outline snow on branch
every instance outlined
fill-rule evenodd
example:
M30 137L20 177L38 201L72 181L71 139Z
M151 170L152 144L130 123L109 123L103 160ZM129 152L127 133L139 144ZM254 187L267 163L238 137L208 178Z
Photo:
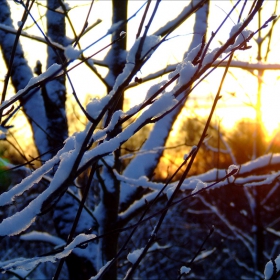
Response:
M42 166L37 169L29 176L25 178L22 182L18 184L8 191L1 194L0 197L0 206L3 206L10 203L14 201L15 197L19 196L33 186L33 184L38 183L43 177L46 174L60 161L60 157L63 153L68 152L70 152L74 147L74 139L71 137L66 140L65 145L57 154L57 155L48 161ZM1 223L0 226L1 228Z
M46 71L40 75L36 77L32 77L24 88L19 90L17 93L8 100L4 101L0 106L0 111L2 111L6 108L11 105L18 100L32 89L36 88L38 86L43 82L49 78L61 74L62 66L57 64L52 64Z
M226 179L218 183L210 189L212 189L226 186L234 181L237 187L241 185L246 187L268 185L274 183L280 175L280 172L276 172L271 174L259 175L254 175L248 176L248 170L253 173L263 167L267 166L266 155L252 162L247 163L241 166L239 170L234 164L230 168L237 168L237 174L235 174L236 178L231 178L231 180ZM157 183L149 181L143 176L137 179L133 175L132 177L121 175L115 172L115 174L118 179L125 183L126 188L129 186L134 189L140 186L155 190L147 197L145 196L138 201L132 204L128 210L120 214L120 217L125 218L131 215L135 211L145 205L145 200L149 200L154 197L164 187L164 183ZM222 169L220 170L214 169L205 173L187 178L184 181L181 188L182 191L187 190L191 190L194 194L198 190L219 180L229 173L229 170ZM169 197L173 192L178 182L169 184L164 193ZM280 156L278 155L271 161L279 165ZM128 189L123 190L123 197L127 196Z
M266 228L266 231L278 237L280 237L280 231L277 231L272 228Z
M97 236L94 234L88 234L90 235L83 234L79 234L79 235L75 237L73 241L68 245L60 252L53 255L47 256L30 258L30 259L26 258L22 258L19 260L10 260L9 262L1 263L0 261L0 271L3 272L12 270L17 269L31 270L32 269L36 266L41 263L47 262L51 262L54 263L61 259L66 257L70 255L72 251L76 248L82 243L91 239L95 238Z
M104 108L118 96L120 88L124 87L126 83L128 84L133 75L136 69L135 60L136 53L139 47L140 39L138 39L127 54L126 59L126 63L122 73L117 77L115 81L109 81L113 86L113 88L108 95L99 100L93 99L87 106L87 112L94 118L92 119L96 119L101 115L104 110ZM145 38L144 45L142 49L141 55L145 56L146 59L152 55L153 48L160 40L158 36L149 36Z
M269 261L266 265L264 270L265 280L274 279L278 279L278 277L272 278L277 273L279 277L280 265L280 255L278 255L278 257L274 260Z
M223 177L227 174L232 170L236 170L239 174L236 174L237 178L232 178L229 182L228 178L218 183L211 189L226 186L234 181L237 187L240 185L246 187L268 185L273 183L277 180L280 175L280 172L270 174L260 175L253 175L244 177L240 177L241 173L245 171L247 172L246 168L241 171L237 166L233 165L227 170L217 170L215 169L203 174L195 176L190 177L184 180L184 182L181 188L182 191L187 190L191 190L193 194L208 185L210 185L217 180L217 173L219 178ZM138 210L146 205L147 201L150 201L155 198L158 193L164 186L165 184L148 181L146 177L140 177L139 179L129 178L125 176L120 175L115 172L116 177L127 185L133 186L135 188L140 186L149 188L154 191L135 202L124 212L118 216L122 219L126 219L131 216ZM169 197L173 192L178 182L170 183L164 193ZM264 164L263 157L257 161L253 163L254 167L259 168L260 164L255 164L260 161ZM219 210L212 208L210 208L214 211ZM250 165L250 162L244 165ZM252 174L254 169L251 169ZM208 184L205 183L206 180ZM231 225L228 226L231 228Z
M110 265L111 261L108 261L107 263L100 268L98 273L94 276L89 279L91 280L98 280L101 275L106 268Z
M135 216L135 212L136 214L138 210L146 206L147 206L147 201L148 203L154 200L157 196L159 192L160 191L154 191L144 196L139 200L135 201L125 212L119 214L119 219L122 220L129 220L129 218Z
M48 37L48 40L47 40L43 37L27 33L28 32L22 31L21 32L21 36L24 37L40 42L45 44L50 45L56 49L63 51L64 51L68 48L58 43L53 41L52 39ZM10 26L0 23L0 30L11 33L12 34L17 34L17 30ZM103 67L108 67L108 64L103 60L90 59L90 62L96 65L105 66ZM87 27L87 33L91 28L90 26L88 29ZM97 21L98 24L101 21ZM82 58L78 58L81 60L82 60Z
M159 116L176 105L178 101L173 96L172 92L164 94L160 97L145 111L131 124L125 129L115 137L107 141L102 143L97 147L85 153L81 166L89 164L92 160L94 158L98 156L108 154L114 151L120 147L122 143L126 142L129 139L146 123L149 123L154 117Z
M230 64L230 67L235 68L239 68L247 70L280 70L280 64L274 63L250 62L243 61L237 60L232 60ZM212 66L226 67L227 63L227 61L222 61L218 60L212 64L214 65Z
M24 31L21 31L21 36L29 38L37 41L43 43L47 44L47 42L43 37L30 34ZM7 24L0 23L0 30L11 33L16 35L18 31L13 27L11 26L5 25ZM63 49L64 47L61 45L57 43L52 42L53 46L54 46L59 49Z
M122 160L132 158L136 155L138 156L140 155L151 154L160 153L164 150L170 148L168 147L156 147L149 150L140 149L142 150L132 152L128 154L123 155L119 158Z
M145 188L150 188L154 190L161 190L164 186L166 184L160 183L150 182L146 176L141 176L139 179L129 178L123 175L121 175L115 170L114 169L114 173L116 177L119 181L125 182L129 184L133 185L137 187L141 186Z
M238 68L250 71L253 70L280 70L280 64L274 63L251 62L242 61L233 59L230 64L231 69L232 68ZM144 83L155 79L159 77L169 73L175 71L177 64L170 64L163 69L150 74L141 78L141 82ZM217 60L213 62L212 67L226 67L228 62L225 60L222 61L218 59ZM130 85L126 88L130 88L135 87L139 85L137 82L134 82L129 84Z
M180 25L207 2L206 0L201 0L203 1L191 1L191 2L188 6L184 8L180 14L176 16L176 18L168 22L153 34L161 36L167 35L166 34L171 32L174 29Z
M262 156L254 160L241 165L237 175L235 176L239 177L244 176L244 177L255 172L257 172L266 168L273 170L277 169L280 165L280 154L269 154ZM221 170L213 169L209 171L199 175L192 177L194 178L198 178L202 181L207 182L211 182L224 177L227 171L223 170Z
M153 48L160 42L160 38L159 36L151 35L149 36L147 36L144 41L144 44L141 51L140 57L141 59L145 58L142 56L145 56L150 57L153 51ZM127 55L127 62L130 63L135 63L136 54L138 50L141 40L143 40L143 38L141 37L137 39L134 44L130 50Z
M130 253L128 253L127 258L128 261L133 264L137 260L139 256L142 252L144 248L139 248L141 249L137 249ZM162 245L159 245L156 241L148 250L148 252L153 252L153 251L165 249L170 247L170 245L160 246Z
M246 187L268 185L272 184L277 179L280 177L280 171L278 171L278 172L267 175L260 176L254 175L256 176L250 176L246 178L238 178L235 182L238 184L242 184ZM245 183L244 181L246 180L250 180L252 182Z
M58 237L52 235L46 232L33 231L28 233L20 235L20 239L26 241L38 241L47 242L56 246L64 245L65 243L66 242L62 239Z
M275 168L275 167L279 166L280 162L280 154L267 154L247 163L243 164L240 169L239 173L240 175L244 175L251 172L255 172L259 170L263 169L267 167Z
M56 191L61 191L61 188L64 187L65 182L70 178L73 171L73 167L79 155L85 137L87 132L87 127L84 132L77 133L75 136L70 137L66 143L66 148L59 152L59 157L55 155L54 160L49 161L24 180L27 183L21 184L20 183L18 188L21 190L31 187L27 182L30 180L34 180L33 175L36 179L41 176L42 176L45 165L48 166L48 162L51 168L53 165L59 158L60 162L55 174L48 187L48 188L41 193L33 200L22 210L14 214L14 215L3 220L0 225L0 236L13 235L20 233L26 229L34 222L36 218L41 212L44 206L45 202L51 198ZM8 203L7 202L7 195L9 199L11 195L10 192L14 190L12 189L4 195L4 202ZM72 147L74 143L74 149L68 149L68 146ZM33 174L37 174L38 171L39 177L35 177ZM44 170L49 171L50 169Z

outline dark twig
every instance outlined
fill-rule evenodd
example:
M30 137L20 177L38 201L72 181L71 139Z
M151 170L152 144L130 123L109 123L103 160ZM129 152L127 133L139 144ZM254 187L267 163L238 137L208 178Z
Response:
M214 227L213 224L209 232L205 238L204 239L201 245L198 250L195 254L194 256L187 266L187 267L191 267L195 259L201 251L202 251L205 244L212 234L213 234L214 230ZM179 276L178 276L177 280L180 280L184 274L180 272Z
M159 230L166 215L169 208L173 201L175 196L178 192L186 177L187 176L195 158L206 136L206 134L215 109L219 99L220 99L220 94L225 77L228 71L228 70L233 54L232 54L230 59L229 59L227 67L224 72L220 85L214 101L207 121L205 125L204 129L197 147L192 155L188 164L185 171L184 172L175 189L168 201L166 205L167 210L163 211L156 226L155 227L146 245L135 262L132 266L130 270L128 272L125 278L126 280L131 278L134 272L147 252L150 246L153 244Z
M67 239L66 244L67 245L73 240L78 223L87 198L90 187L96 168L96 164L94 164L91 169L87 183L83 193L82 199L80 203L79 207L72 225L72 227ZM61 272L63 265L65 261L65 258L61 259L60 259L55 275L53 278L53 280L57 280Z
M34 0L32 2L30 6L29 5L29 1L31 0L28 0L26 4L26 8L27 7L29 6L29 10L25 9L22 17L21 24L19 27L18 31L17 31L11 54L10 61L9 59L8 71L5 77L2 93L1 100L1 104L3 103L6 97L6 94L10 76L11 76L12 71L12 67L16 52L17 47L22 30L25 23L27 19L28 14L34 2ZM2 111L0 111L0 122L1 124L2 115Z
M136 39L140 36L141 32L145 19L147 15L147 13L149 9L151 2L151 0L148 0L147 3L146 8L143 15L139 26L138 31L136 35Z

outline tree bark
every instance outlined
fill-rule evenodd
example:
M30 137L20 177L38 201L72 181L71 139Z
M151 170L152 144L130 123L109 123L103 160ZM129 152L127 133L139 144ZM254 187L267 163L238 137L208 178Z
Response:
M45 105L48 123L47 125L47 129L50 146L54 150L48 154L51 159L56 153L58 148L64 141L68 136L68 127L66 115L65 110L66 94L65 81L65 76L61 76L61 77L50 82L46 86L46 90L43 96ZM52 41L60 44L65 46L65 17L63 13L54 12L60 5L59 1L53 0L48 0L48 10L46 15L47 19L47 35ZM47 68L54 64L54 63L61 64L65 61L64 52L58 50L54 51L52 47L48 46L47 50L48 54L47 63Z
M39 154L42 154L49 150L49 147L46 135L46 114L43 100L40 89L36 89L31 92L19 100L23 108L25 114L32 129L35 145ZM26 60L20 41L17 44L11 71L11 76L6 78L6 79L10 78L13 86L16 92L24 88L33 77L33 73ZM10 62L13 48L16 37L14 34L0 30L0 44L4 60L8 69ZM14 28L12 22L10 8L6 0L0 0L0 22L10 27ZM40 159L46 159L45 156Z
M101 214L105 217L100 223L102 232L104 233L110 231L117 225L119 204L120 182L115 177L109 167L103 166L102 174L104 186L101 186L102 192L102 201L104 212ZM110 80L114 83L118 75L122 73L126 60L126 38L123 38L112 45L110 52L110 56L111 60L109 64L110 66L109 72ZM118 247L118 234L103 237L100 241L100 250L102 253L102 264L105 264L116 256ZM128 1L112 0L113 17L112 24L115 24L121 21L126 21L127 17L127 9ZM113 113L118 110L122 110L124 97L122 93L121 97L117 102L117 104L113 104L105 122L108 123ZM103 279L117 279L117 262L116 262L107 272ZM120 148L114 152L114 160L115 160L113 168L120 172L121 168L120 153ZM121 27L121 30L116 30L112 35L112 41L118 38L121 31L126 32L126 24ZM112 90L113 84L109 84L108 93ZM120 133L122 129L120 126L116 134ZM110 135L110 137L114 137L116 135Z

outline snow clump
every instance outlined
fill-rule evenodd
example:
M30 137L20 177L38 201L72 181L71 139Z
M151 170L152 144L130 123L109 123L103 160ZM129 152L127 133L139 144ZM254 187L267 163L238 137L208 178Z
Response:
M133 264L135 263L143 251L144 248L140 248L142 249L138 249L134 251L133 252L128 254L127 257L128 261L132 263Z
M270 261L266 264L264 272L265 280L270 279L273 275L274 269L274 265L275 263L276 267L276 271L277 273L280 269L280 255L278 255L278 256L274 261L274 264L273 263L272 261Z
M151 35L145 38L143 46L141 52L140 58L142 59L144 57L142 56L147 54L148 58L149 57L151 56L153 52L152 49L160 42L160 38L159 36ZM134 63L136 54L139 47L140 42L142 39L143 38L138 38L128 53L127 57L126 59L128 63Z
M81 51L75 49L70 45L66 47L64 51L64 53L65 57L69 60L73 60L78 59L81 53Z
M93 119L94 119L98 118L99 115L102 111L106 105L107 105L111 98L111 96L107 95L100 99L96 98L94 98L90 101L92 102L89 102L86 108L86 110Z
M229 174L232 173L232 175L234 175L238 172L239 168L237 165L232 164L232 165L229 166L227 170L228 175Z
M180 269L180 274L188 274L191 270L191 268L184 266L183 265Z
M201 190L202 189L206 188L207 186L207 184L201 181L197 181L199 182L197 183L195 188L192 192L192 194L193 194Z

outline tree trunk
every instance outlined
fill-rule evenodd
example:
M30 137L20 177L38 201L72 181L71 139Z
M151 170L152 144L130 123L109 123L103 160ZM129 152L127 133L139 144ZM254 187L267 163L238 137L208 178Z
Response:
M46 152L49 148L45 130L46 130L46 114L43 100L40 89L35 89L20 99L24 112L32 129L34 141L39 154ZM26 60L24 54L20 41L19 41L16 48L10 77L6 76L6 79L11 78L11 80L16 92L24 88L28 83L31 78L33 78L33 73ZM13 48L16 37L14 34L0 30L0 44L4 60L8 69L10 62ZM2 0L0 3L0 22L8 26L13 28L10 9L6 1ZM46 159L44 156L42 160Z
M54 150L48 154L51 159L56 153L59 147L68 136L68 127L65 110L66 95L65 80L65 75L46 84L46 90L44 96L44 100L48 122L47 129L50 146ZM65 17L63 13L54 12L60 5L59 1L53 0L48 0L47 23L47 36L54 42L64 45L65 37ZM58 50L54 51L49 45L47 50L48 54L47 63L47 68L54 64L54 63L61 64L64 62L65 58L63 52Z
M109 167L103 166L102 176L104 185L100 187L102 190L102 202L104 219L100 221L102 234L111 230L116 226L118 218L120 184L111 171ZM114 83L119 74L121 74L125 65L126 59L126 38L122 39L113 44L110 52L110 56L112 59L109 63L109 76ZM105 264L116 256L118 247L118 234L103 237L100 241L100 250L102 253L102 264ZM112 24L118 23L120 21L126 21L127 17L127 1L112 0L113 20ZM120 100L117 101L117 104L112 104L113 106L104 123L108 123L113 113L118 110L122 110L124 97L122 93ZM104 279L117 279L117 261L108 271L104 277ZM121 168L120 153L120 148L114 152L114 164L113 168L120 172ZM126 24L122 26L120 30L116 30L112 35L112 41L118 38L121 31L126 32ZM108 93L112 88L113 84L110 84L108 88ZM120 126L116 134L120 133L122 129ZM114 137L116 135L110 135L110 137Z

